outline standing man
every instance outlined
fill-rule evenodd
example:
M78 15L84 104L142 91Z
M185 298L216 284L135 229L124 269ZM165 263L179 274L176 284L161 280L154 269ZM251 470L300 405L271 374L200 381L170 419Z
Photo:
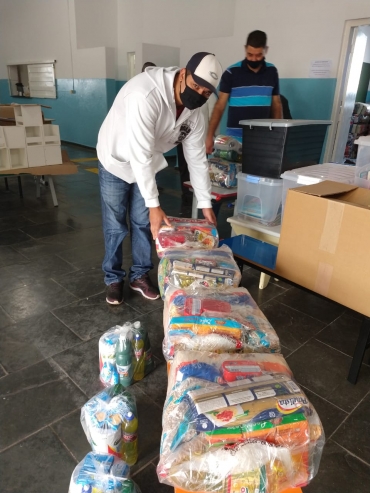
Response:
M129 217L133 264L129 273L130 288L152 301L160 297L158 291L152 284L147 273L154 267L151 260L152 236L155 240L162 222L170 225L168 218L160 206L155 178L156 173L168 165L163 155L181 141L189 168L192 187L205 218L216 225L216 219L211 206L211 188L204 143L204 121L200 108L216 90L223 70L213 54L202 52L192 56L185 69L172 68L149 67L142 73L131 79L119 92L99 132L97 148L100 185L105 245L105 255L102 266L107 287L106 301L114 306L123 302L123 280L126 274L122 267L122 242L128 234L127 212Z
M242 141L242 129L239 124L239 120L269 118L278 119L282 118L282 107L280 99L278 71L273 65L264 61L268 50L266 33L257 30L249 33L245 47L245 59L227 68L221 79L219 91L219 98L215 106L210 120L206 143L207 154L212 153L213 147L214 134L228 102L229 106L226 133Z

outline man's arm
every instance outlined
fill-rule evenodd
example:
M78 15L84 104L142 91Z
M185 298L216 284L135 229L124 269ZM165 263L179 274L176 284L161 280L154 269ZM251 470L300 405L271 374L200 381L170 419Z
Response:
M271 117L274 119L282 119L283 117L282 105L281 102L280 95L274 95L272 96L271 113Z
M213 140L214 134L219 124L227 104L230 94L226 93L220 91L218 94L219 96L218 100L215 105L210 119L206 141L206 153L211 154L213 150Z

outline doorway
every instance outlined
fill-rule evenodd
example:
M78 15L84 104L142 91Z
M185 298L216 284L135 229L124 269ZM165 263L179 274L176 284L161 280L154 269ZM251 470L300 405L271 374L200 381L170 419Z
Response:
M354 142L358 136L366 134L369 127L361 124L362 117L366 121L367 109L363 100L363 105L356 105L356 110L362 114L354 116L355 105L359 93L360 79L362 79L362 85L367 83L361 75L367 73L367 57L370 66L370 18L346 21L342 43L332 115L332 124L329 132L324 161L329 162L355 164L356 147Z

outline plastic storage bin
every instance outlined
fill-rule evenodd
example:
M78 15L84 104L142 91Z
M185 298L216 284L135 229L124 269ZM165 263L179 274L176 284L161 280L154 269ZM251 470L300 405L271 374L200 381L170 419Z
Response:
M241 173L237 173L238 181L237 197L236 212L239 217L243 219L254 219L264 224L271 225L280 223L281 208L282 196L283 180L279 179L273 179Z
M358 144L358 149L356 163L356 169L355 184L360 187L370 189L370 136L361 136L353 143Z
M284 209L287 193L290 188L297 188L301 186L316 184L322 181L327 180L344 183L353 184L355 183L355 166L349 166L340 164L328 163L320 165L316 165L300 168L293 170L287 171L280 176L283 180L282 205L282 213L284 213Z
M239 122L243 129L242 168L243 173L272 178L278 178L285 171L319 163L328 126L332 123L324 120L279 120L257 119L255 120L243 120Z

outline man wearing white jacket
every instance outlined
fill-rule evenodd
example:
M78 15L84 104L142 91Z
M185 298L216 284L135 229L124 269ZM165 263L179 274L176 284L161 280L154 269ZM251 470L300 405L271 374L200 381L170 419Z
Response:
M190 178L197 200L205 218L216 224L216 219L211 206L210 183L204 141L204 119L199 109L216 89L222 73L222 68L213 54L202 52L194 55L184 69L173 68L148 67L145 72L138 75L125 84L117 96L99 132L97 150L99 161L99 175L105 244L105 256L103 262L107 292L106 301L111 304L120 304L123 300L123 279L126 274L122 267L122 242L129 232L125 215L129 214L133 264L129 271L130 288L141 293L146 299L156 300L159 296L158 290L151 284L148 273L153 267L151 260L151 241L156 238L162 222L170 224L166 215L160 206L155 178L156 173L168 165L163 154L181 142L190 173Z

